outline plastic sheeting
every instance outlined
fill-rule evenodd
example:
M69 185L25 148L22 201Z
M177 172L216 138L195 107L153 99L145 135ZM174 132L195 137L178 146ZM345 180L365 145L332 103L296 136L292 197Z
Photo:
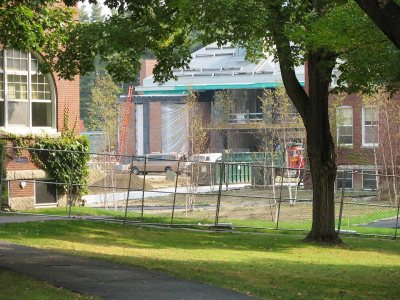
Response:
M184 104L167 103L163 103L161 107L161 119L162 149L162 153L169 153L173 152L186 154L188 150L188 145L187 112Z

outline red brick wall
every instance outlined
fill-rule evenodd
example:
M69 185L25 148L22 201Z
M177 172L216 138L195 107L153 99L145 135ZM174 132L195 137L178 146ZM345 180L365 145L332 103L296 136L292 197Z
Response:
M150 144L150 153L157 152L161 152L162 148L161 147L161 102L150 102L149 105L149 122Z
M143 79L147 77L152 75L153 71L154 68L157 62L156 60L144 60L141 62L140 79L140 84L142 87L143 83Z
M55 79L57 104L56 117L57 130L62 132L64 125L64 116L67 108L68 108L69 122L69 128L71 129L75 127L76 132L80 131L79 130L79 120L80 116L79 114L80 110L79 108L80 104L79 85L79 76L75 76L74 80L70 81L62 80L58 79L57 75L53 74Z
M10 188L9 193L10 197L33 197L34 195L34 183L32 182L26 182L26 186L23 188L21 188L20 183L24 180L14 180L9 182L9 186Z
M353 146L349 147L337 146L337 164L340 165L374 165L374 157L373 148L371 147L362 146L362 110L363 104L360 96L352 94L354 95L348 95L344 98L342 106L349 106L353 107ZM394 104L400 104L400 95L396 95L393 99ZM384 137L381 137L381 145L384 144ZM383 120L380 120L380 124L383 124Z
M39 168L34 163L28 150L22 150L18 153L16 149L12 148L14 147L12 141L8 140L7 142L6 140L6 145L4 158L5 162L5 167L7 171L24 170L38 170ZM28 163L21 163L21 161L27 159Z

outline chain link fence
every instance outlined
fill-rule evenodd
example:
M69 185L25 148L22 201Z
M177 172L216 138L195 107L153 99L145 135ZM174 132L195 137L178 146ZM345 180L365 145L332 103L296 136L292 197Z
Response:
M281 230L300 230L307 231L311 229L313 195L309 172L297 169L269 166L258 163L188 161L171 155L128 156L109 154L90 153L88 164L89 177L87 183L83 184L75 181L73 159L66 167L71 175L68 179L62 182L56 180L37 167L32 157L32 152L39 150L20 147L5 147L2 153L2 172L1 183L3 210L16 212L74 217L109 219L125 223L139 223L175 226L199 226L209 228L238 229L243 228ZM399 224L399 191L400 177L391 175L382 175L367 169L356 172L350 170L339 170L336 181L335 204L336 222L337 230L341 233L396 237ZM67 162L73 152L69 151L40 149L44 152L50 153L61 152ZM86 192L84 196L79 196L78 190L83 188Z

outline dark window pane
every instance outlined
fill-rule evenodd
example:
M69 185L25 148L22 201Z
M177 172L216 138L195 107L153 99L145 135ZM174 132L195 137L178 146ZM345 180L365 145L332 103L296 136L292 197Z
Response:
M344 183L344 188L347 189L352 189L353 185L352 179L352 175L351 171L345 173L341 171L340 170L337 174L337 187L338 189L342 189L343 187L343 181Z
M50 103L32 103L32 126L35 127L51 127L52 125L52 104Z
M35 189L36 203L39 204L44 204L57 203L57 199L56 186L55 184L46 183L38 181L37 181L35 185Z
M363 178L363 189L368 190L376 190L377 188L377 176L375 172L376 171L365 171L364 170L362 180Z

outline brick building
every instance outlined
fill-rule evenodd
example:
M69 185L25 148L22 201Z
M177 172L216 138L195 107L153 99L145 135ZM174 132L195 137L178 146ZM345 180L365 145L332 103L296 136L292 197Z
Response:
M338 170L343 172L338 172L338 188L342 187L342 177L345 170L345 188L355 190L376 190L379 184L379 178L376 174L397 174L398 163L399 137L399 122L398 118L400 101L400 95L395 95L388 103L384 100L380 103L370 103L358 95L347 95L340 103L335 105L336 119L334 124L336 131L337 158ZM335 97L332 97L332 102L335 103ZM390 165L394 163L394 169Z
M10 147L13 143L10 134L18 137L30 139L35 136L59 137L64 125L64 118L67 112L69 119L69 128L73 128L76 123L78 128L79 114L79 76L75 77L73 81L59 80L57 74L41 74L38 70L38 65L41 58L39 54L26 52L13 49L1 49L0 54L0 128L2 139L6 141L6 145ZM4 160L5 175L8 186L8 203L13 209L30 208L41 206L55 206L64 204L65 199L56 195L55 189L39 181L49 179L46 173L33 163L28 151L23 150L19 155L5 155Z

